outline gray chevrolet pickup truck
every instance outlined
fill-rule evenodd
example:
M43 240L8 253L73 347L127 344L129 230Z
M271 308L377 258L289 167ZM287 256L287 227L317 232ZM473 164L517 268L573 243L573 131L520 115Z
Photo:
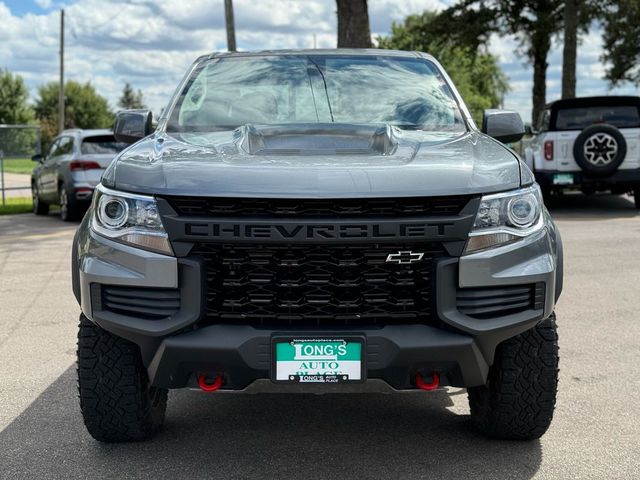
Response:
M168 389L189 388L210 392L424 392L448 386L467 387L473 424L488 436L511 439L538 439L550 425L555 404L558 373L558 350L554 307L562 289L562 246L560 236L542 201L540 189L527 165L504 144L519 140L525 131L517 113L488 109L478 130L454 85L435 59L422 53L375 50L315 50L212 54L196 59L152 130L150 111L123 111L116 117L115 138L130 144L106 170L73 243L73 291L81 307L78 347L80 405L88 432L100 442L143 441L157 434L164 420Z

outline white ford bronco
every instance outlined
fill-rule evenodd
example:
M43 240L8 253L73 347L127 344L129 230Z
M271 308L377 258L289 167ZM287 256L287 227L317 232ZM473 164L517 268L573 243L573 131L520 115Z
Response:
M589 97L560 100L547 105L541 116L532 141L524 150L526 163L532 170L545 195L560 193L565 189L579 189L588 195L597 191L609 191L614 194L633 193L636 207L640 209L640 97L611 96L607 97Z

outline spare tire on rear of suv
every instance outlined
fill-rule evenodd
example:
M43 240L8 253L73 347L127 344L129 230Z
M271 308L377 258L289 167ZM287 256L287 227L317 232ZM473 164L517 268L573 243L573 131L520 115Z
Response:
M579 166L587 173L592 175L601 176L611 175L615 172L625 159L627 147L624 137L616 127L606 124L598 124L587 127L583 130L576 139L574 145L574 157Z

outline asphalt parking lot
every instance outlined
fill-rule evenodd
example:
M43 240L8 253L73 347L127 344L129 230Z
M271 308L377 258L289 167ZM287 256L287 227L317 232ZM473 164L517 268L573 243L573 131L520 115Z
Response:
M367 478L616 479L640 478L640 267L640 218L629 199L620 197L569 195L552 211L562 232L565 248L565 291L557 309L561 351L561 375L556 415L550 430L539 442L504 442L487 440L470 430L466 394L462 389L399 395L210 395L189 391L171 391L165 429L153 442L124 445L100 445L84 431L78 407L74 365L76 324L79 310L70 291L70 243L76 225L66 225L53 215L43 218L28 215L0 216L0 479L29 478Z

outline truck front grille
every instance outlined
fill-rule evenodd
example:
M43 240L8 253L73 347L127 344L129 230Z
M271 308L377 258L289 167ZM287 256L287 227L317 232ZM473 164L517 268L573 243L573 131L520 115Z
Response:
M450 216L458 215L471 198L470 196L443 196L433 197L331 199L276 199L240 198L166 197L178 215L184 216L239 217L245 216L256 217L280 217L301 216L308 218L383 217Z
M433 297L434 258L446 255L440 246L434 245L306 245L235 245L204 243L195 246L191 253L206 259L206 313L208 323L245 323L262 325L339 326L403 323L430 323L435 315ZM408 250L425 254L420 261L408 264L386 263L388 254Z

